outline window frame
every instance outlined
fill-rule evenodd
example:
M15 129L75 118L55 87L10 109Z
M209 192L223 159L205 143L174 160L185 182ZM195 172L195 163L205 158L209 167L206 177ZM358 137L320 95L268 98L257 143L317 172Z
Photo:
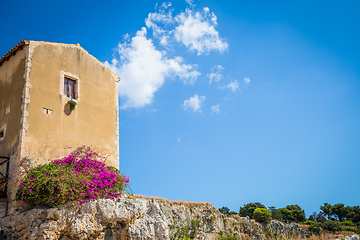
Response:
M73 79L66 76L64 76L64 95L69 98L75 100L77 99L77 81ZM66 81L66 85L65 83Z
M75 102L79 102L80 100L80 78L76 75L69 72L61 71L60 74L60 90L59 92L60 96L68 100L74 100ZM65 85L65 81L66 79L74 82L74 95L72 96L70 95L69 90L70 89L66 89Z

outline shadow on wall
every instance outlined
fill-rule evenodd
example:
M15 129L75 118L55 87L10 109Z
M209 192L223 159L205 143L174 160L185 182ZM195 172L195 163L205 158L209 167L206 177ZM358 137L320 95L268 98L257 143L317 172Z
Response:
M67 102L64 106L64 112L68 117L70 115L72 111L71 112L70 107L68 103Z

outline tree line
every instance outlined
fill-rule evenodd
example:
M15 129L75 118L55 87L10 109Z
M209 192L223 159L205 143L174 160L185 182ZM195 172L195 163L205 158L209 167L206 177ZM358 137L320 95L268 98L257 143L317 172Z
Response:
M240 208L239 212L230 211L230 209L226 207L219 208L219 211L224 214L229 215L237 214L243 217L249 216L250 218L262 223L270 222L273 219L286 223L293 222L310 225L309 230L315 233L319 233L321 230L336 231L341 231L345 230L360 233L360 206L345 206L344 204L340 203L332 205L328 203L324 203L320 208L319 213L315 212L306 219L305 211L298 205L288 205L283 208L276 208L273 206L268 207L258 202L253 203L249 203Z

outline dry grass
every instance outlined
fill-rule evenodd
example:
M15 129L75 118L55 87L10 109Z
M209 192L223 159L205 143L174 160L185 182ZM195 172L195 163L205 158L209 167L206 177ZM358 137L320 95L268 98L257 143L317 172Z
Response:
M309 238L306 239L313 240L326 240L339 239L344 240L345 238L345 236L349 236L357 233L347 232L340 232L334 233L326 231L323 231L319 234L321 235L313 235ZM299 240L299 238L295 236L288 238L288 240Z
M165 202L170 204L173 205L183 205L186 207L204 206L212 207L212 205L210 203L206 202L207 203L201 202L184 201L180 201L168 200L161 197L146 196L140 195L131 195L132 198L137 199L141 199L156 200L161 202Z

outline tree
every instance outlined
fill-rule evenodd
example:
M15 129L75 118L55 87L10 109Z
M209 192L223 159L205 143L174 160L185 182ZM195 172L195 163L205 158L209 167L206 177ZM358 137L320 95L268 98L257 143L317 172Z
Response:
M329 204L328 203L324 203L324 206L320 206L320 208L325 216L330 217L332 216L332 206Z
M345 204L338 203L340 204L335 204L331 209L332 215L335 215L338 219L339 221L343 222L346 217L348 212L344 205Z
M240 211L239 212L241 217L243 217L250 216L248 217L253 218L253 213L256 208L265 208L266 210L266 207L262 204L258 202L254 202L256 203L250 203L246 204L242 207L240 207Z
M317 213L315 212L313 212L313 214L309 216L308 220L312 221L316 221L317 217Z
M253 213L253 217L257 222L266 224L270 222L271 221L271 217L272 213L268 210L265 208L256 208Z
M351 221L356 222L360 221L360 210L359 206L349 207L351 206L345 206L344 204L340 203L333 205L326 203L324 203L324 205L320 207L320 208L326 217L327 216L329 220L334 220L336 219L342 222L346 219Z
M218 209L220 212L220 213L224 214L229 215L229 213L230 209L224 206L223 207Z
M323 223L328 220L322 215L324 214L320 213L317 215L316 222L321 223Z
M273 206L271 206L267 208L271 211L272 215L272 219L275 219L279 221L282 221L282 215L279 210L280 209L277 209Z
M360 223L360 207L358 206L354 206L352 207L348 206L346 207L347 211L347 216L345 217L349 220L350 220L354 223Z
M304 210L302 210L300 206L296 205L289 205L285 207L287 208L280 208L279 210L282 216L283 220L283 221L290 222L304 222L306 219Z

